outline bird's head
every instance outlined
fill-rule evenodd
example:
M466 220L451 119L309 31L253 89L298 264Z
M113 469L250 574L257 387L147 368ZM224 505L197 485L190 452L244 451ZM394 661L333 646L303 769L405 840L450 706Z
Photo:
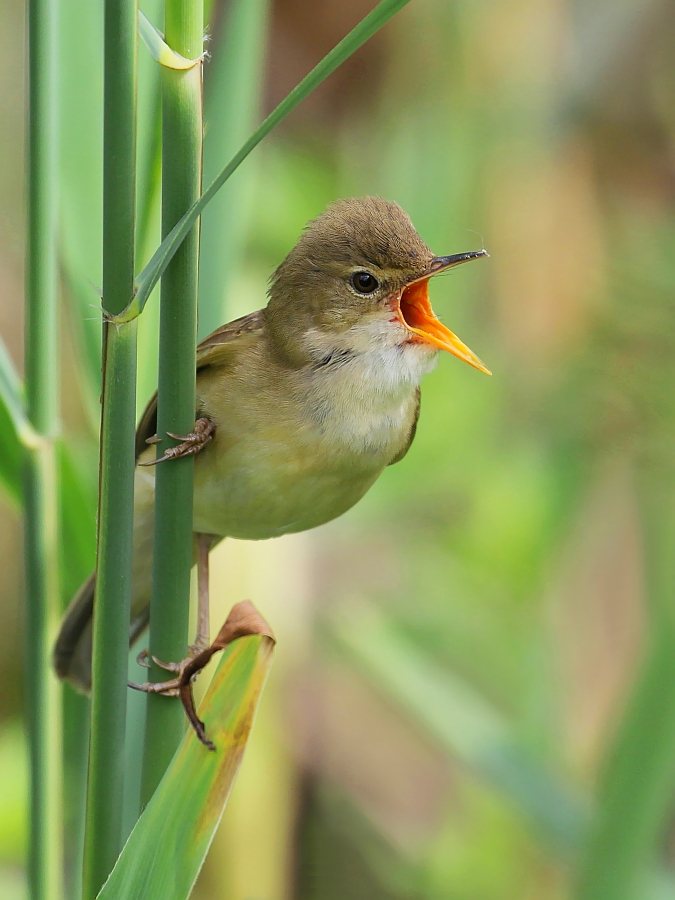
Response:
M295 246L274 273L266 315L270 331L283 354L292 362L299 365L322 358L334 351L360 353L403 345L432 356L444 349L488 375L490 370L434 315L428 296L428 282L431 277L469 260L487 256L485 250L440 257L434 255L417 233L409 217L397 204L375 197L342 199L330 205L323 214L309 223Z

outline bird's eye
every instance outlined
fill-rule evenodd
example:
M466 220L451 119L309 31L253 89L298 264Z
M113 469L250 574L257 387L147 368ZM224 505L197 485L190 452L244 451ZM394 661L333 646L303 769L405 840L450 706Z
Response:
M357 271L352 275L351 280L352 285L359 293L368 294L373 293L379 286L377 279L370 273L366 271Z

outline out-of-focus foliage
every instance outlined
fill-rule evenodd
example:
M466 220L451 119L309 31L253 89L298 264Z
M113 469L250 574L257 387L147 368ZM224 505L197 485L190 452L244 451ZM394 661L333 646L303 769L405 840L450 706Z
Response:
M451 693L444 713L437 693L414 697L345 647L336 629L359 629L361 615L374 606L393 638L387 652L411 646L406 663L422 660L424 670L480 699L462 708L477 727L488 708L543 779L524 781L538 805L553 802L542 784L571 785L569 803L583 795L598 812L588 842L579 828L586 897L603 900L608 866L620 862L621 888L642 898L673 896L669 822L672 747L668 643L649 640L671 613L675 601L659 568L669 546L669 511L650 504L654 491L670 497L673 480L675 235L675 16L666 2L540 0L416 0L294 116L251 166L240 238L246 254L231 275L226 303L231 318L263 305L267 279L307 221L335 197L376 192L401 203L435 253L451 253L486 246L492 258L434 281L431 295L438 313L494 370L491 380L447 357L424 382L420 424L413 448L348 515L313 534L257 545L227 542L214 553L214 593L226 605L250 595L279 636L277 660L241 775L194 896L279 900L509 900L570 898L576 891L575 853L552 845L513 792L439 736L439 713L452 734L457 697ZM64 287L73 352L63 373L70 397L64 421L75 470L90 484L97 389L86 373L98 336L92 310L100 277L95 260L97 235L91 230L64 250ZM347 5L278 0L269 27L267 110L354 24L369 4ZM0 174L7 253L0 251L0 325L13 352L19 196ZM20 591L7 558L0 623L10 633ZM84 91L77 128L86 127L86 96L99 90L94 60L88 80L82 77L84 47L71 76ZM0 831L0 860L16 865L21 825ZM21 36L8 3L0 3L2 45ZM0 109L17 141L21 122L8 85ZM86 159L78 161L75 125L63 166L93 178ZM18 651L0 635L3 671L19 672ZM93 516L85 497L88 521L77 539L83 561L91 551ZM0 821L15 822L2 785L8 773L0 766ZM152 390L153 357L141 358L141 391ZM17 173L17 147L3 138L0 158ZM17 523L6 511L7 532Z

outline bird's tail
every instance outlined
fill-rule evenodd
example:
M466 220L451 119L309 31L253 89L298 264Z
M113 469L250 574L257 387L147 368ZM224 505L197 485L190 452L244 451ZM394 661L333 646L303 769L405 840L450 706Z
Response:
M88 693L91 687L93 606L95 585L95 572L85 581L71 602L64 616L53 651L53 664L59 678L67 681L80 692ZM147 626L149 618L149 607L145 606L130 622L129 642L131 646Z

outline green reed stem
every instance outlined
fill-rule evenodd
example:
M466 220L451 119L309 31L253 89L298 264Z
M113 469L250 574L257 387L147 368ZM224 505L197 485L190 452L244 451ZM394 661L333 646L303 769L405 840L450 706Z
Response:
M269 0L232 0L218 27L211 58L206 69L204 97L206 128L204 144L204 180L208 185L216 178L222 166L222 160L230 158L246 139L253 129L259 113L266 44ZM245 246L250 208L250 166L228 183L202 214L199 299L199 335L204 338L227 320L227 304L232 283Z
M83 892L84 900L93 900L110 872L121 849L128 650L132 562L136 361L136 322L117 327L104 322L103 359L103 400L101 437L97 574L94 622L90 756L85 834ZM103 303L105 312L114 315L125 306L132 290L134 269L136 82L136 35L137 9L135 0L105 0L103 262Z
M31 900L57 900L62 894L62 843L61 818L62 771L61 736L61 690L51 669L50 652L60 613L57 530L58 508L55 440L58 429L58 335L56 257L57 177L56 56L57 8L56 0L30 0L28 11L29 59L29 155L26 330L26 397L28 418L39 440L25 455L25 537L27 594L26 699L30 763L30 827L28 851L28 880Z
M26 700L28 715L31 785L28 870L31 900L52 900L62 895L61 853L62 848L61 815L62 766L61 761L61 690L51 670L50 653L56 633L60 607L58 584L57 520L55 455L52 439L47 438L44 447L30 452L25 465L25 519L27 596L27 637Z
M151 610L150 653L162 660L177 661L186 656L192 553L192 508L194 461L192 456L159 465L156 471L155 532ZM199 230L194 228L166 269L161 283L158 409L157 434L162 440L157 446L158 456L175 443L166 433L188 434L193 429L195 418L195 389ZM162 231L165 236L200 195L202 151L202 67L200 63L189 70L162 69ZM142 798L145 804L152 795L184 734L184 716L180 702L149 694L147 708ZM167 0L165 7L165 42L185 58L196 59L203 53L203 0ZM148 676L154 681L166 680L166 672L154 665Z

